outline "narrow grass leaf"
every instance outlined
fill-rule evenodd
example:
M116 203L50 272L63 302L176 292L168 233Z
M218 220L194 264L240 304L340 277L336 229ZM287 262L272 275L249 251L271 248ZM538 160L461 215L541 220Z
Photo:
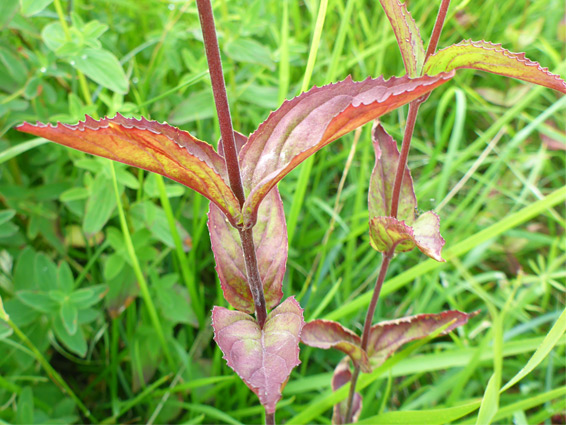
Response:
M457 44L448 47L439 51L428 59L424 67L424 73L428 75L434 75L440 72L445 72L457 69L466 68L475 69L514 78L533 83L566 93L566 83L560 76L550 73L548 68L544 68L538 63L526 58L524 53L514 53L503 48L500 44L496 44L486 41L479 41L465 40Z
M427 410L411 411L404 411L388 412L362 420L357 423L361 424L406 425L444 425L459 419L477 410L480 404L479 400L461 404L451 407Z
M566 331L566 308L557 320L533 355L522 369L506 384L501 388L501 392L505 391L521 380L531 372L542 362L555 346Z

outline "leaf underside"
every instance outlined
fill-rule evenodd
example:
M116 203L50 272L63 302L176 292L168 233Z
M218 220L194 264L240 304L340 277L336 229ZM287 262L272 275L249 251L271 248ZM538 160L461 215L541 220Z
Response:
M373 248L380 252L387 252L393 248L397 252L410 251L416 247L426 255L438 261L444 261L440 254L445 242L440 233L440 218L433 212L429 211L417 217L416 212L417 202L413 187L413 182L409 168L405 167L400 193L397 218L390 217L391 200L397 167L400 155L395 141L380 124L375 124L372 130L372 138L376 159L370 180L368 195L368 206L370 217L369 225L370 229L370 242Z
M242 149L240 156L244 187L247 196L243 209L244 226L251 226L255 221L259 204L271 189L286 175L307 158L334 140L362 125L420 97L452 78L453 74L449 73L432 77L426 76L415 79L406 77L386 79L380 78L355 82L350 78L335 84L313 89L289 101L284 102L280 108L269 116L250 137Z
M399 46L407 74L411 77L415 77L420 76L425 57L425 51L419 29L407 8L405 3L401 3L397 0L379 0L390 22Z
M544 68L538 63L526 58L524 53L514 53L503 48L500 44L496 44L486 41L479 41L465 40L457 44L448 47L439 51L428 59L424 67L424 74L433 75L440 72L446 72L462 68L476 69L522 80L550 88L566 94L566 83L560 76L550 73L548 68Z
M324 349L334 348L348 355L356 365L358 365L365 372L370 372L370 367L367 354L361 348L361 342L360 337L350 330L338 323L330 320L318 319L305 324L301 336L301 341L308 346Z
M343 386L350 382L352 376L349 365L349 358L345 357L337 366L334 371L331 384L333 391L336 391ZM349 423L346 418L347 408L347 401L343 400L334 406L333 411L332 424L339 425ZM352 409L352 423L357 422L362 410L362 395L357 391L354 395Z
M234 225L238 223L240 215L239 204L227 183L228 179L224 160L210 145L195 138L188 133L168 125L142 119L126 118L119 114L112 118L105 118L98 121L87 116L85 121L74 125L62 124L52 125L39 123L35 125L24 123L16 128L20 131L36 135L75 149L157 173L176 181L199 192L216 204Z
M257 394L267 413L274 413L282 391L293 368L299 364L299 340L304 323L303 312L299 303L291 296L270 313L262 330L254 318L243 312L229 310L222 307L214 307L212 314L212 324L214 331L214 338L223 353L228 365L237 373L251 390Z
M382 322L372 326L370 333L368 345L368 352L373 368L377 367L385 362L385 360L389 357L403 345L409 342L426 337L436 330L453 321L440 335L445 335L457 327L464 325L472 317L479 313L475 312L469 314L454 310L450 310L437 314L422 314L389 321Z
M264 290L267 307L271 309L278 305L283 295L282 286L286 266L288 247L286 225L283 204L276 186L268 194L259 207L257 222L253 229L253 236L259 271ZM211 240L211 244L216 263L216 270L220 280L224 298L236 309L250 314L254 312L254 302L248 283L244 257L239 232L231 225L218 207L211 203L208 215L208 227Z

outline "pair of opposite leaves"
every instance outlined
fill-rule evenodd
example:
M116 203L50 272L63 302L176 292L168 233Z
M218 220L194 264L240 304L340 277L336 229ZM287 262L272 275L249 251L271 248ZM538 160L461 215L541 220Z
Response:
M357 83L348 78L341 82L313 89L285 103L268 117L249 138L237 135L242 179L246 196L244 205L240 206L228 183L226 164L223 157L208 144L183 131L166 124L117 116L97 121L89 117L76 125L22 124L18 130L46 138L63 145L160 174L195 190L213 202L208 220L217 266L226 300L240 311L231 311L217 307L213 313L215 337L228 363L258 396L268 412L272 413L291 370L298 364L298 344L303 323L302 309L292 297L278 306L282 296L281 286L287 257L287 237L281 200L275 187L282 178L307 158L334 140L362 125L425 95L452 78L456 68L474 68L509 76L549 87L566 93L566 82L519 54L515 54L490 43L467 41L443 50L430 57L424 65L424 72L438 75L413 78L369 79ZM238 234L232 227L245 228L254 227L254 239L268 307L273 308L263 329L247 313L253 312L253 301L248 287ZM372 243L376 248L401 234L407 240L397 243L399 247L409 249L413 243L426 253L426 233L417 231L418 221L408 215L400 228L390 222L377 223L377 227L383 234L372 232ZM437 239L429 254L436 255ZM282 334L286 344L275 343Z

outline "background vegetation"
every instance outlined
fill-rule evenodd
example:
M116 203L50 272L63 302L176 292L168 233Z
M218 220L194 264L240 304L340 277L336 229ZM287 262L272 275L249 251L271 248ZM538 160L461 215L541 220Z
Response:
M207 202L197 194L167 180L166 189L186 252L176 251L167 223L168 207L159 201L160 185L153 175L123 166L117 167L121 199L117 206L108 162L12 130L21 121L75 122L89 115L143 116L177 125L214 144L219 136L195 4L191 2L146 0L95 1L1 0L0 11L0 293L8 314L26 338L0 322L0 423L64 423L88 421L87 408L98 422L245 423L262 421L257 399L225 364L213 340L209 320L211 305L225 305L215 273L206 226ZM448 309L482 312L450 336L418 348L418 353L401 352L378 374L365 376L363 419L388 411L438 409L481 398L495 367L505 383L523 367L564 308L566 277L564 198L546 196L565 186L565 98L550 90L470 70L436 91L421 109L410 159L421 209L438 211L446 244L446 265L423 260L418 252L400 255L391 268L376 315L381 320ZM255 1L214 1L235 128L247 135L281 102L298 94L303 86L322 85L347 77L403 75L402 61L391 29L378 2L370 0L331 0L320 14L318 1ZM309 174L302 167L280 184L290 235L289 265L284 285L286 297L297 293L307 320L328 317L359 330L369 298L363 295L374 283L381 257L368 246L367 186L374 159L368 126L319 152ZM565 76L566 20L563 0L512 0L473 2L453 1L439 47L467 38L497 41ZM545 360L515 387L502 394L495 422L537 423L565 420L565 340L563 336ZM302 364L293 372L277 414L277 419L329 423L328 387L340 354L302 347ZM143 273L165 337L163 344L140 292L119 224L118 207L123 207ZM436 2L412 0L410 10L428 38L437 9ZM399 140L406 109L383 118L384 126ZM77 399L60 390L40 363L45 360L61 375ZM199 293L188 294L194 281ZM59 22L63 15L69 34Z

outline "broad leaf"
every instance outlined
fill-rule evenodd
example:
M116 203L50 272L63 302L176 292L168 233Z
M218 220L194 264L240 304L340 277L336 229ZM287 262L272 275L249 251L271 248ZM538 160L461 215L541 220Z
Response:
M269 116L250 137L240 154L244 187L248 195L243 210L244 226L252 226L257 216L257 210L261 201L280 180L303 161L326 145L358 127L378 117L418 98L451 79L453 74L449 73L431 77L427 76L414 79L406 77L388 79L367 79L361 82L355 82L348 78L344 81L319 88L316 87L292 100L284 102L280 108Z
M110 159L160 174L195 190L214 202L226 215L234 226L239 222L240 208L237 200L226 182L228 181L224 160L211 146L193 137L189 133L168 125L142 119L126 118L119 114L114 118L107 118L97 121L87 116L86 120L75 125L59 124L54 126L40 123L36 125L25 123L17 127L18 130L46 138L55 142L78 150Z
M441 327L451 322L453 322L449 327L440 334L443 335L448 333L457 327L466 324L468 319L476 315L477 312L469 314L460 312L455 310L451 310L436 314L424 314L402 318L395 320L382 322L372 326L368 344L368 354L373 368L380 366L384 361L403 345L411 341L424 338Z
M446 72L462 68L468 68L480 70L518 79L533 83L566 93L566 83L560 76L550 73L547 68L543 68L540 64L526 58L524 53L514 53L505 49L499 44L483 41L465 40L457 44L448 47L439 51L428 59L424 67L424 74L432 75L442 72Z
M343 386L350 382L352 375L350 369L348 357L345 357L338 365L335 369L332 378L332 390L336 391ZM347 410L347 400L343 400L334 406L333 411L332 423L338 425L349 423L346 418ZM362 410L362 397L360 393L356 392L353 399L352 414L352 423L356 423L358 420Z
M270 313L262 330L252 317L245 313L215 306L212 313L212 323L214 331L214 338L223 353L228 365L237 373L251 390L258 395L261 403L268 413L274 413L282 391L293 368L299 364L299 341L302 328L304 324L302 309L294 298L290 297Z
M260 275L263 286L267 306L270 310L278 305L283 295L282 288L282 282L284 277L288 250L286 225L283 204L276 186L269 193L260 205L257 222L253 229L253 236ZM239 232L228 221L220 209L211 203L208 215L208 227L211 240L211 244L216 263L216 270L219 277L225 299L235 308L243 312L254 313L254 301L248 285L247 275Z
M376 159L375 165L370 180L368 196L368 206L370 217L370 242L373 248L380 252L386 252L394 248L398 252L409 251L416 247L426 255L438 261L444 261L441 255L441 251L445 242L439 232L440 218L433 212L427 212L417 217L416 212L417 202L413 188L413 183L409 168L405 167L401 188L397 219L389 216L391 209L391 200L396 171L400 155L395 141L384 129L381 125L377 123L372 130L372 136Z
M301 341L308 346L324 349L328 349L333 348L341 351L349 356L356 365L359 365L362 371L369 373L371 369L369 364L368 357L365 351L361 349L361 338L352 331L333 321L319 319L306 323L301 334Z
M380 124L376 124L372 129L372 140L376 158L374 168L371 175L370 180L368 196L368 206L370 218L375 217L389 217L391 210L391 199L399 157L400 156L396 141L390 136ZM410 226L414 220L414 211L417 206L417 201L413 187L413 181L408 167L405 167L399 200L398 215L398 220L403 220Z
M420 32L405 3L401 3L397 0L379 0L391 24L400 49L407 74L411 77L415 77L420 76L425 57L425 52Z
M253 229L254 242L260 275L264 290L267 307L271 309L278 305L283 295L282 290L282 283L285 271L288 249L286 225L283 204L276 187L267 196L260 206L258 214L259 218ZM236 309L249 313L254 313L254 303L248 284L247 275L239 232L227 222L223 213L211 203L208 218L208 226L212 248L216 262L216 270L219 277L225 299ZM238 153L247 141L247 137L235 131L235 146ZM223 142L221 138L218 144L219 155L224 156Z

